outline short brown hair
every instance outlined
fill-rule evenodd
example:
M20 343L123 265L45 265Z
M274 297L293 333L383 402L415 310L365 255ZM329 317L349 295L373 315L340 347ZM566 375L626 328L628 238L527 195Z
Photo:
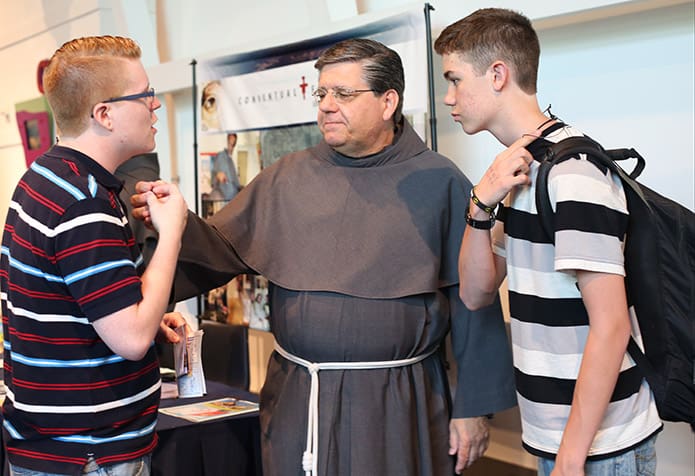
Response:
M526 93L535 94L537 90L537 79L540 51L540 43L529 19L523 15L512 10L496 8L480 9L445 28L435 42L434 49L440 55L457 53L473 66L477 74L482 74L495 60L502 60L514 71L517 85Z
M123 61L141 58L141 49L132 39L110 36L77 38L63 44L53 55L43 77L43 83L46 97L55 117L56 124L61 133L71 136L77 136L87 128L92 106L111 97L122 95L127 85L123 73Z
M403 65L400 56L395 51L376 41L370 39L358 38L342 41L325 50L320 56L314 66L319 72L326 65L350 62L361 63L363 71L363 78L374 92L380 95L391 89L395 90L400 98L393 117L395 126L399 123L401 118L403 105L403 97L405 85Z

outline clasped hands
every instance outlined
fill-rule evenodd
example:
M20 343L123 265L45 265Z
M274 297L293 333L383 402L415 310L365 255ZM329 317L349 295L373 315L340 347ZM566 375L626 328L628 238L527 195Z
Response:
M137 182L135 189L137 193L131 196L130 200L133 207L132 216L136 219L143 220L148 227L156 229L160 234L175 233L181 235L186 224L188 212L187 205L176 186L162 181L154 182ZM156 340L160 342L177 343L180 339L174 329L185 325L187 336L192 334L192 330L183 316L177 312L169 312L164 315L157 334Z
M135 188L136 193L131 196L130 200L132 207L132 216L136 219L143 221L146 226L155 229L161 233L160 227L164 221L168 221L165 211L158 213L160 207L164 204L170 201L183 204L183 218L181 222L182 228L185 227L187 215L187 206L176 185L159 180L157 181L141 181L136 183ZM181 210L180 207L177 212Z

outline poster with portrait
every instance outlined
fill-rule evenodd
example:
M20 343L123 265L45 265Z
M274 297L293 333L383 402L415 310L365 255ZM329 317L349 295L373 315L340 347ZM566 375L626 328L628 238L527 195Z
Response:
M198 61L199 123L199 180L204 216L215 213L228 202L215 184L236 179L242 188L260 172L287 154L316 145L322 138L316 122L318 104L312 95L318 86L318 73L313 65L323 50L342 40L350 38L370 38L385 44L399 53L403 62L406 85L403 101L403 111L417 132L426 140L425 123L428 93L428 75L422 65L427 63L425 21L421 8L413 9L355 27L299 42L241 54L230 54ZM268 306L266 278L260 276L239 276L230 283L206 296L204 317L266 330L272 309ZM224 158L224 150L231 165L226 165L225 172L236 177L220 176L215 161ZM231 151L228 142L230 133L236 134L236 143Z
M231 155L233 159L239 183L242 188L248 184L264 168L270 165L289 153L316 145L322 139L318 126L314 124L294 125L257 131L241 132L237 134L237 141ZM263 276L247 275L240 275L225 285L209 292L205 296L203 308L203 318L231 324L245 325L251 328L266 331L270 329L269 317L268 282ZM211 160L225 145L226 134L211 134L200 137L200 189L202 193L202 217L210 217L228 203L221 194L214 192Z

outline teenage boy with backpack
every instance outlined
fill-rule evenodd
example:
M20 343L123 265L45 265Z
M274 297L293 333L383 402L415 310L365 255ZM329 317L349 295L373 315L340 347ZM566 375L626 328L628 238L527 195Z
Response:
M536 33L527 17L507 9L482 9L447 27L435 42L436 52L443 56L444 78L449 82L445 103L451 107L454 120L469 134L487 130L508 148L497 156L471 194L459 260L460 296L469 308L476 309L492 301L505 275L508 280L515 371L524 447L539 458L539 475L654 475L656 463L655 436L662 427L650 388L625 350L631 334L641 346L639 327L628 311L624 280L623 247L629 214L620 180L581 156L554 166L548 179L551 202L555 210L555 244L546 237L535 208L535 181L539 159L551 144L582 133L541 111L535 94L540 48ZM504 200L504 213L497 217L494 210Z

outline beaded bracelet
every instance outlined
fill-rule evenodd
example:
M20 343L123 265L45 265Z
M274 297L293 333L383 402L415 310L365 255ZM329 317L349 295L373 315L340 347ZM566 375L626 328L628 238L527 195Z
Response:
M491 215L492 216L494 215L494 211L496 207L496 206L492 207L485 204L481 201L480 200L475 193L475 187L472 187L470 193L471 200L472 200L474 204L482 210Z
M470 208L466 206L465 215L465 220L467 224L476 229L485 230L490 230L494 226L496 219L494 213L490 213L490 217L489 220L477 220L473 219L470 213Z

